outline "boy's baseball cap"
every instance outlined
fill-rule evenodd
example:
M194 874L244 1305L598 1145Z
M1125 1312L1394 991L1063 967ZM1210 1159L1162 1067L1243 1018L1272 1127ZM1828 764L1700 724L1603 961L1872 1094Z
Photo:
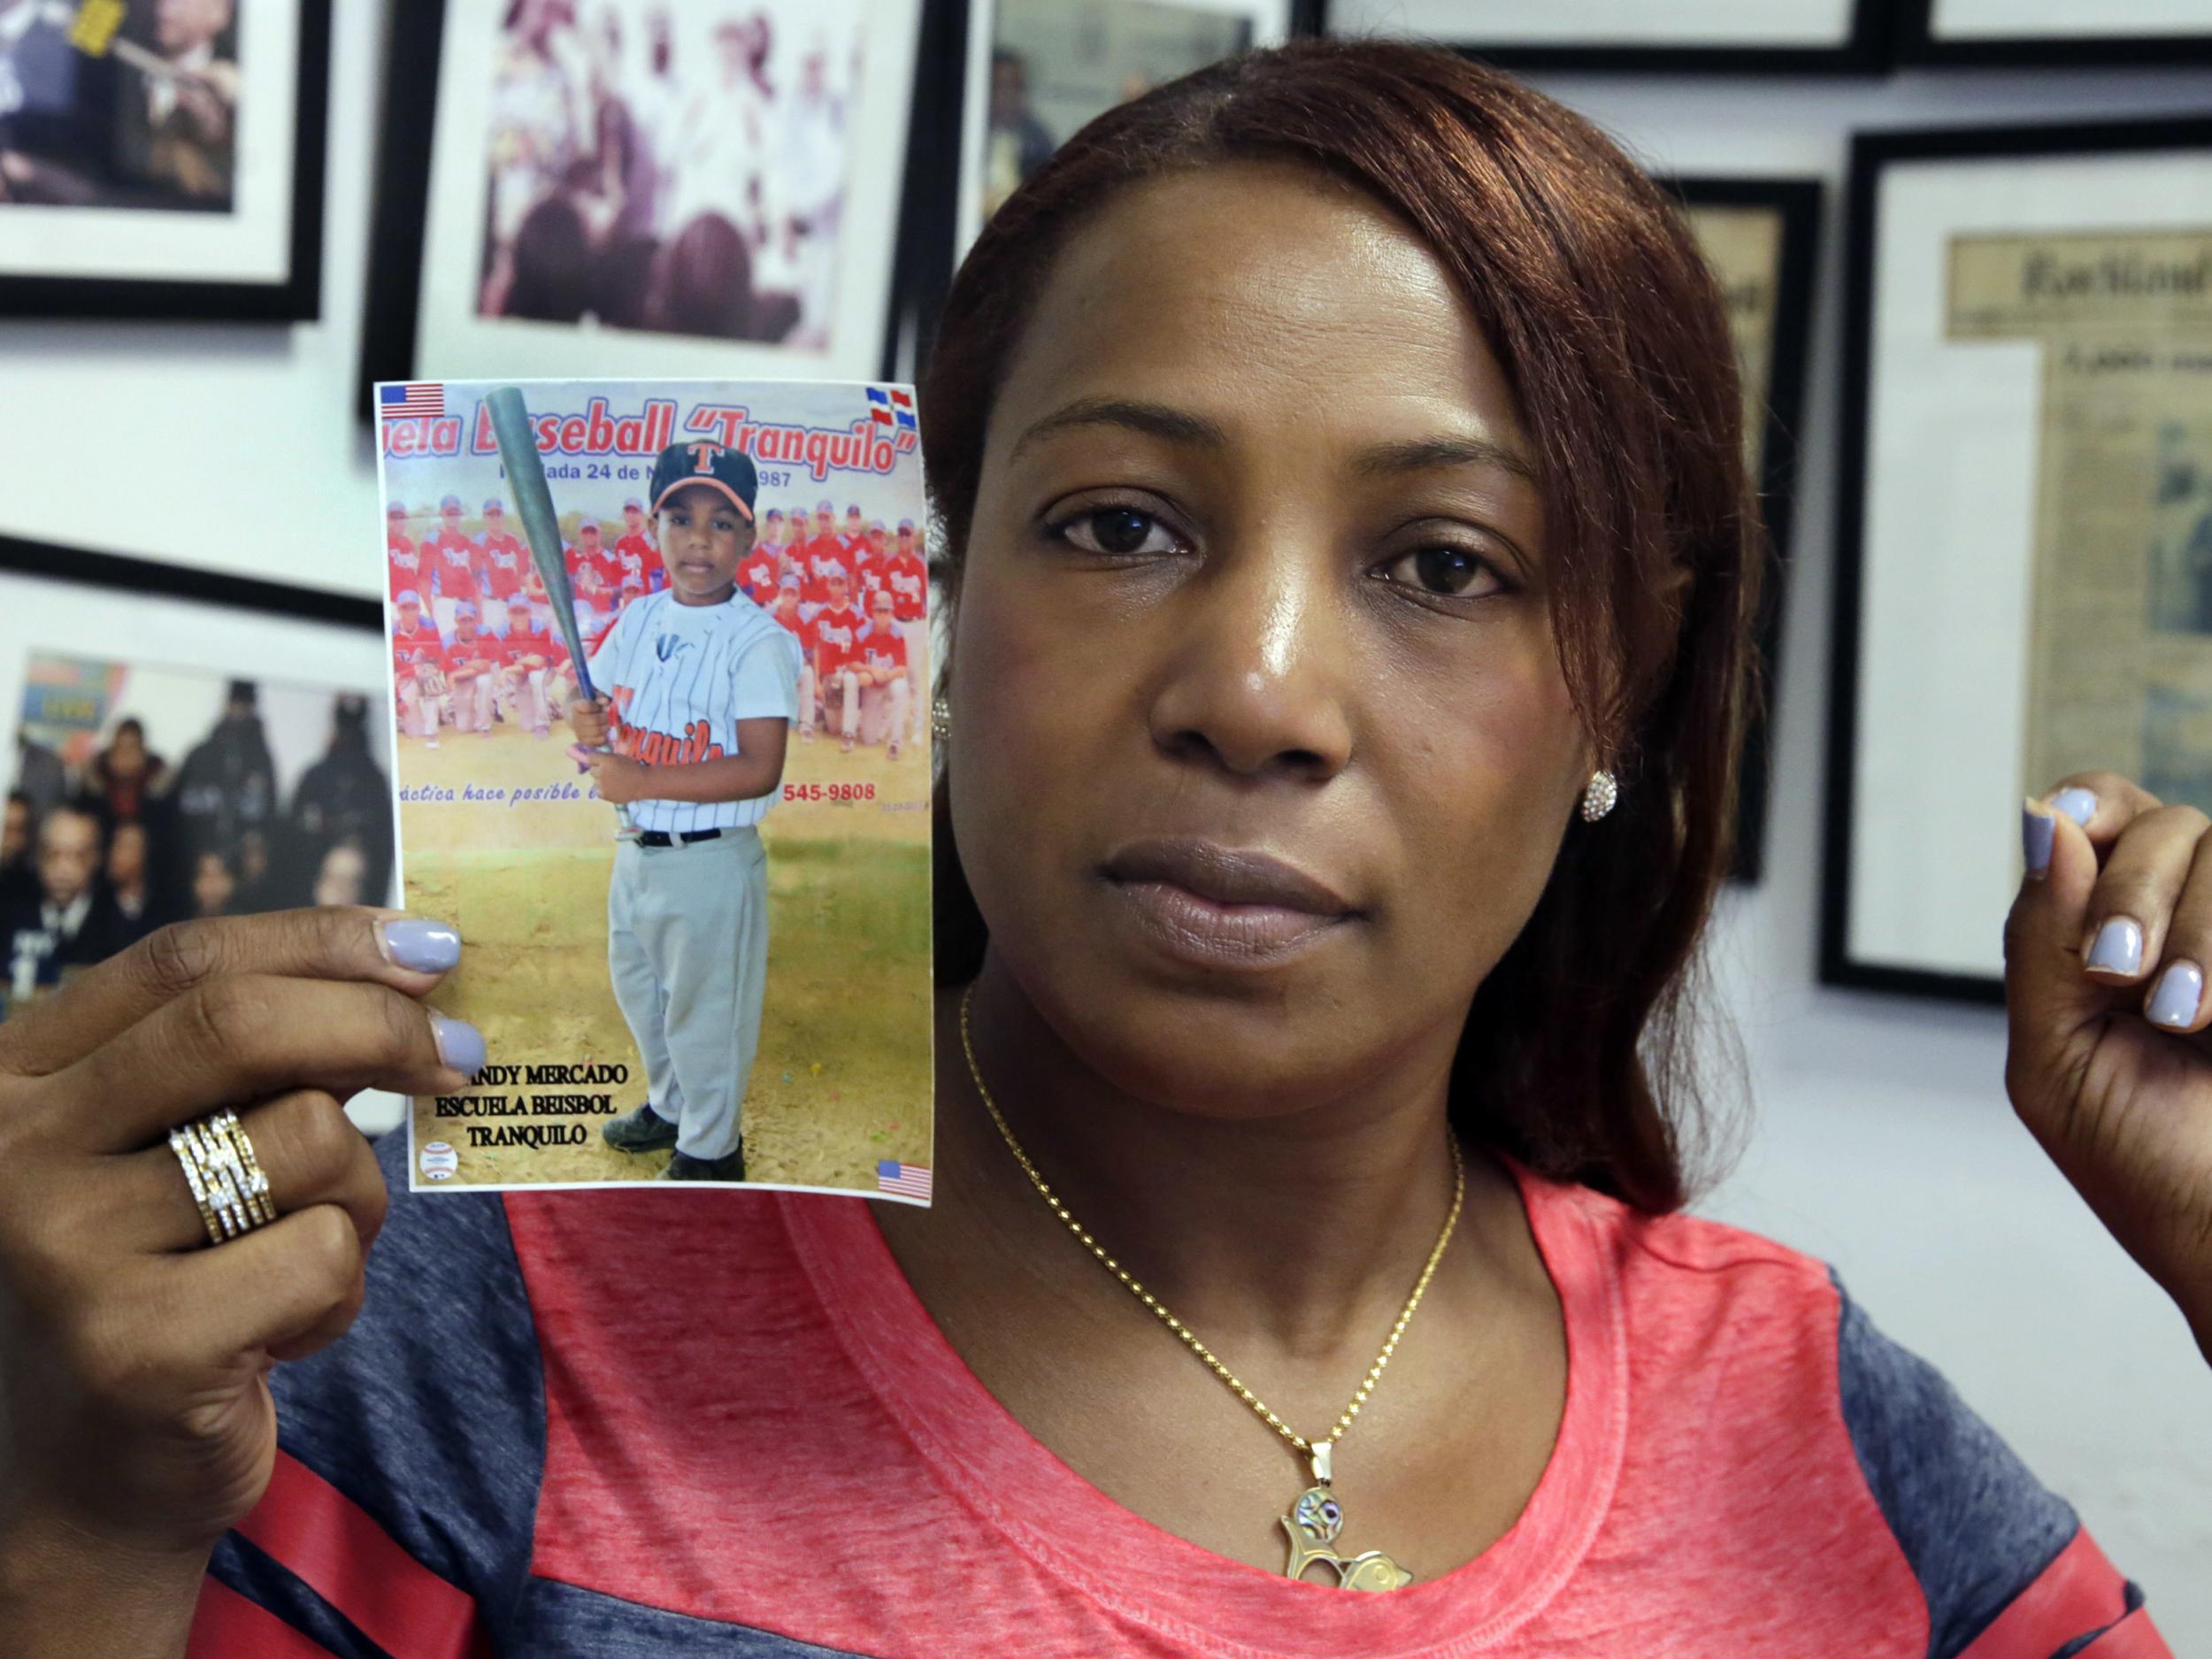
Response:
M910 518L902 518L899 522L897 528L901 533L911 533L915 527L913 520Z
M407 517L407 509L401 501L392 500L388 504L387 511L388 517Z
M440 510L442 513L448 511L463 511L463 504L458 495L449 494L442 499Z
M656 461L650 488L652 511L657 515L672 492L689 484L701 484L717 489L733 501L748 524L753 523L758 477L751 457L726 446L698 441L672 444L663 449Z
M626 498L622 503L625 510L634 508L643 511L644 503L638 497L634 495Z
M507 599L507 609L511 611L527 611L533 608L533 602L526 595L518 593Z
M472 601L461 600L455 603L453 613L457 618L464 617L473 618L479 614L476 606Z
M421 601L418 591L410 589L402 591L395 596L395 606L411 605L420 610Z
M780 587L797 591L802 588L801 580L795 572L786 572L780 580Z
M494 497L485 500L482 511L487 513L500 513L503 515L503 502L501 498Z

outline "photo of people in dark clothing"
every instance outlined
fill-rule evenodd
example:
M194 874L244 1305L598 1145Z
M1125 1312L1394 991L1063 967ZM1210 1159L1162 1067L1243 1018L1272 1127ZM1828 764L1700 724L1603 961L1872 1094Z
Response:
M0 204L229 211L233 208L240 90L236 0L0 0Z
M386 711L359 694L33 656L16 738L14 775L0 824L0 1009L55 987L70 970L96 963L172 920L316 904L384 903L392 887L392 832ZM173 762L150 736L150 726L182 744Z

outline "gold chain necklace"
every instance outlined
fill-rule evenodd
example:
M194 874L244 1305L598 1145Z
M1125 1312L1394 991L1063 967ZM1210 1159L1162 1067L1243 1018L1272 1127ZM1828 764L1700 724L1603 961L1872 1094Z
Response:
M1409 1582L1412 1575L1383 1551L1371 1550L1348 1557L1332 1548L1346 1520L1340 1505L1332 1492L1332 1448L1351 1427L1393 1356L1421 1300L1455 1229L1464 1195L1464 1162L1454 1146L1455 1189L1448 1216L1409 1295L1377 1358L1326 1437L1312 1441L1297 1432L1260 1399L1178 1317L1109 1253L1072 1215L1026 1155L985 1083L972 1046L969 1024L972 986L964 992L959 1007L961 1039L972 1080L989 1116L1034 1189L1090 1254L1174 1333L1225 1385L1308 1461L1313 1481L1280 1520L1290 1546L1286 1576L1299 1579L1315 1562L1332 1567L1343 1588L1367 1591L1391 1590Z

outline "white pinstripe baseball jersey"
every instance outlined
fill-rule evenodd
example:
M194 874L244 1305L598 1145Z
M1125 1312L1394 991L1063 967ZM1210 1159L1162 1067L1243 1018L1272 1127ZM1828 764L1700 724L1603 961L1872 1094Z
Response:
M739 754L736 721L763 718L797 718L797 680L802 663L796 641L739 590L718 606L686 606L667 590L631 601L589 657L594 689L613 701L619 720L618 748L647 764L684 764ZM672 833L756 824L765 815L778 792L751 800L703 803L645 799L632 803L632 817L639 827Z

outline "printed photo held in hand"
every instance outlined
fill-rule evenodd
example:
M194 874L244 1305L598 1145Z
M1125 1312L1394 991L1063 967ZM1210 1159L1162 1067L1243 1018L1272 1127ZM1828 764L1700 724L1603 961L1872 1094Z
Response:
M733 1181L927 1202L932 1162L926 581L918 431L909 388L831 382L547 381L385 387L379 395L403 902L452 920L469 941L469 961L440 987L436 1005L483 1032L488 1058L466 1091L413 1102L409 1169L419 1189Z

